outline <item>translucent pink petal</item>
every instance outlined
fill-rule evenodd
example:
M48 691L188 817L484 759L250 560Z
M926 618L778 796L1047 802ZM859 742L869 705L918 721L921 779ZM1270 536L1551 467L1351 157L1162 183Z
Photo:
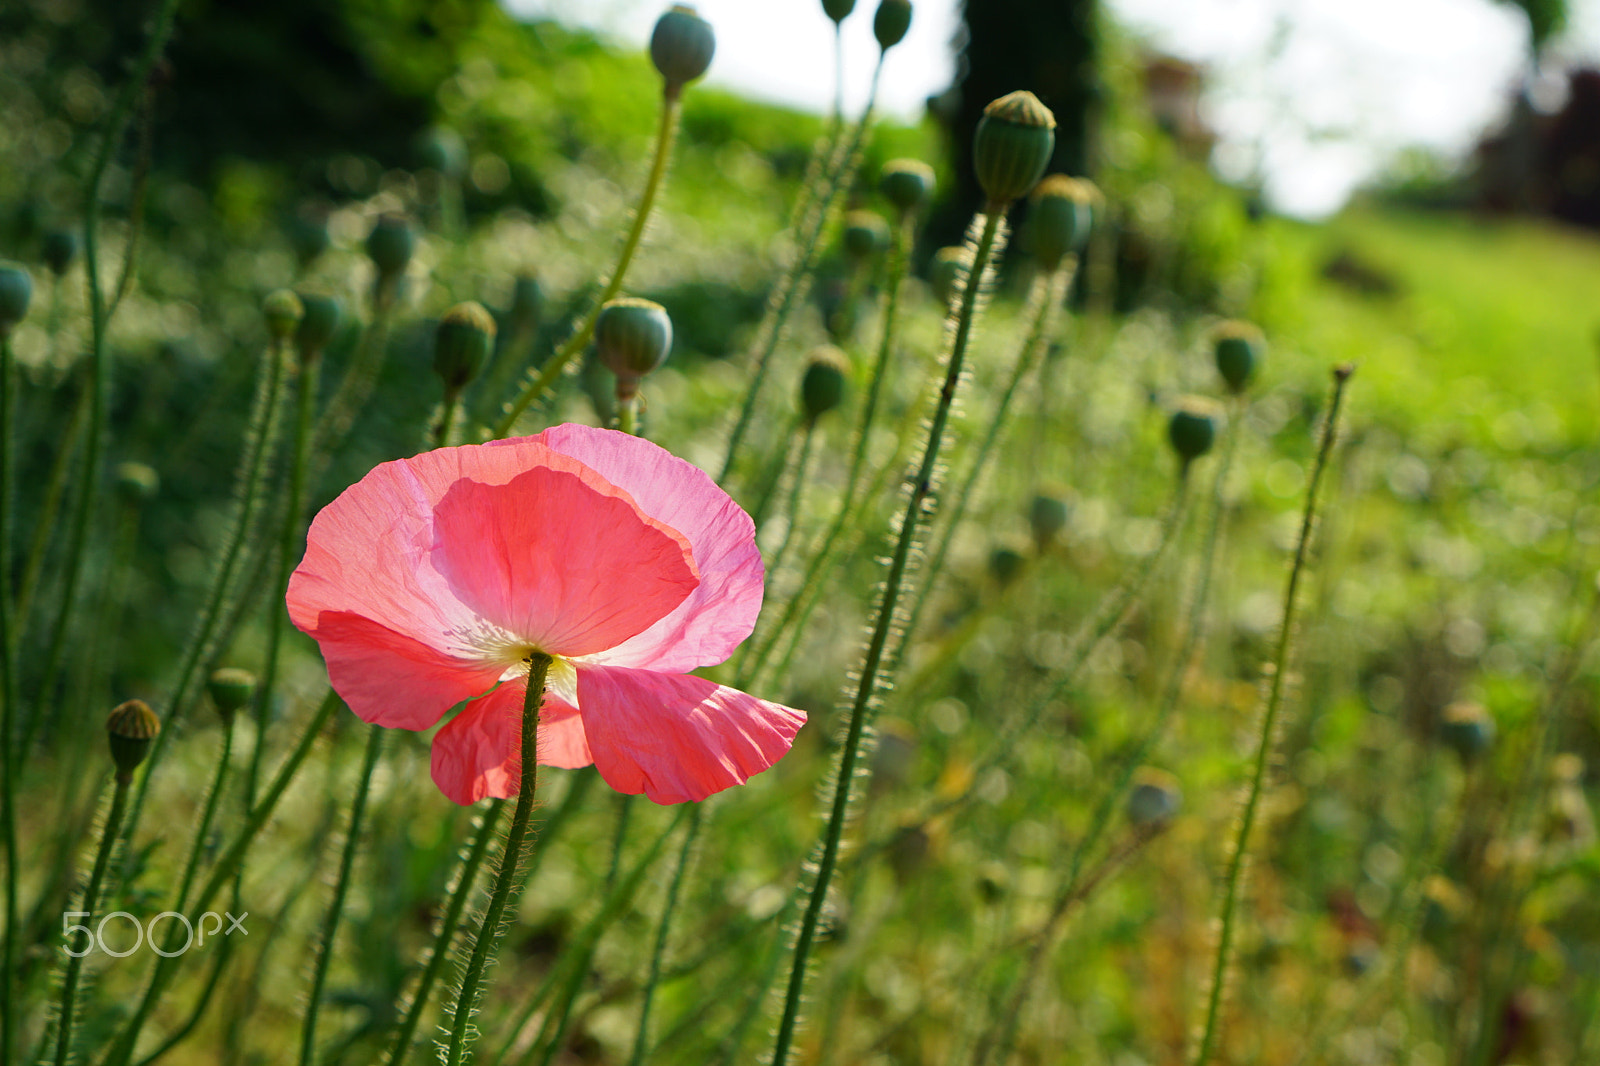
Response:
M753 630L761 608L764 570L749 516L703 471L648 441L619 432L569 424L555 427L527 440L542 442L578 460L627 492L644 513L679 531L689 540L701 582L676 609L641 633L592 658L595 662L678 673L724 661Z
M306 632L317 641L326 660L330 683L354 713L365 721L387 727L421 731L432 727L450 707L490 690L502 674L504 666L468 664L358 614L324 610Z
M675 530L643 514L630 499L589 469L559 470L536 465L503 485L492 486L466 479L458 480L435 505L432 564L448 581L454 595L483 618L555 655L578 656L606 650L641 632L681 604L699 582L688 541Z
M579 699L587 738L597 769L608 784L620 792L645 795L662 804L702 799L768 769L789 750L794 736L806 719L803 713L694 676L579 663L578 672Z
M524 680L505 682L488 695L469 704L434 736L431 752L431 769L434 782L450 800L468 806L486 797L509 798L518 794L521 772L521 717L527 689ZM539 764L570 768L587 765L590 761L577 711L546 693L539 730Z

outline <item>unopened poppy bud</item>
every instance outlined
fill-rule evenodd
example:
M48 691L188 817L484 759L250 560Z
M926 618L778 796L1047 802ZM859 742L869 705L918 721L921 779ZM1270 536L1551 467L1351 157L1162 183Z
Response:
M1464 762L1473 762L1489 750L1496 735L1495 721L1481 704L1463 701L1451 704L1444 709L1440 724L1440 739Z
M1053 542L1066 526L1070 516L1067 502L1058 495L1043 493L1034 496L1029 509L1029 525L1036 544L1041 550Z
M295 335L295 343L303 360L312 358L324 351L339 330L343 317L342 306L336 297L314 293L299 293L304 312Z
M951 246L940 249L935 255L930 266L929 281L935 295L941 304L948 306L959 291L970 269L971 261L970 253L962 246Z
M1135 772L1125 808L1128 820L1137 827L1150 827L1163 825L1176 816L1182 805L1181 789L1176 778L1166 772L1151 767L1141 767Z
M50 271L58 277L66 273L76 259L80 249L80 239L75 231L68 229L56 229L45 234L42 244L41 257Z
M280 289L268 294L263 303L263 311L269 332L276 342L285 342L293 338L304 315L304 306L300 299L292 290Z
M415 249L415 237L409 224L403 216L392 214L383 214L375 223L366 241L366 251L378 270L380 281L388 281L399 277L404 271Z
M676 97L684 85L701 77L708 68L715 50L715 38L711 25L690 5L677 4L663 14L655 25L650 44L651 59L665 81L665 94L670 98Z
M480 303L469 301L452 306L442 317L436 333L434 367L444 383L446 393L454 395L475 377L487 359L496 333L496 324L491 314Z
M980 865L977 873L976 888L982 901L990 906L999 902L1010 892L1012 880L1011 869L1002 862L991 861Z
M328 212L324 207L309 205L302 208L289 218L285 229L286 235L302 269L308 266L326 251L331 244L331 237L328 226Z
M997 584L1003 588L1009 586L1022 574L1026 564L1026 556L1014 546L1002 545L992 549L988 562L989 572Z
M889 242L888 227L881 217L871 211L852 211L846 216L842 239L843 246L847 256L858 264L868 260L882 251Z
M602 309L595 326L595 350L600 362L618 378L617 395L625 399L636 391L638 380L661 365L669 355L672 345L672 323L665 309L652 301L635 298L622 298L608 302Z
M465 168L467 153L465 142L456 131L447 127L435 126L424 131L417 139L417 158L422 167L434 170L449 176L459 176Z
M920 160L908 159L896 159L885 164L881 172L879 187L884 198L902 214L917 210L927 203L934 189L935 177L932 167Z
M510 311L510 319L517 329L531 332L537 328L542 317L544 302L544 296L541 284L536 276L529 274L524 274L516 277L513 284L513 293Z
M0 336L8 334L13 327L25 317L31 303L32 289L31 277L22 266L12 263L0 263Z
M120 497L129 504L137 504L154 498L159 491L160 479L156 470L146 464L134 461L125 461L117 464L113 471L115 489Z
M231 721L237 711L247 705L253 699L258 682L255 674L241 668L226 667L214 670L207 682L207 690L220 716L226 721Z
M822 6L827 16L837 24L841 22L853 12L855 5L855 0L822 0Z
M1090 231L1095 193L1091 184L1057 173L1044 178L1033 191L1028 222L1034 257L1043 269L1053 272L1067 254L1079 251L1087 241Z
M161 725L159 718L143 700L134 699L122 703L111 712L106 723L111 754L119 780L125 782L131 779L132 773L145 758L154 739L160 733Z
M993 213L1028 193L1042 176L1054 150L1056 122L1052 113L1030 91L1018 90L991 102L985 109L975 132L973 162L979 182L989 200L986 211Z
M836 408L843 402L848 385L849 369L848 359L843 351L831 345L824 345L814 350L802 377L801 388L801 407L807 422L813 422L823 414Z
M1181 402L1170 418L1168 426L1169 441L1185 467L1191 462L1209 452L1215 441L1217 416L1212 406L1199 399L1188 399Z
M912 18L912 5L910 0L881 0L875 13L873 27L874 35L882 50L886 51L902 40L908 31Z
M1253 379L1264 353L1265 342L1261 331L1254 326L1244 322L1228 321L1217 327L1214 333L1214 356L1218 371L1231 391L1236 394L1242 394Z

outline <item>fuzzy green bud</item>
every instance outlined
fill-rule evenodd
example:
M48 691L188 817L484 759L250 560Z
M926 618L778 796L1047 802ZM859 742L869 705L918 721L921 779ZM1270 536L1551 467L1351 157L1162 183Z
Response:
M1488 751L1495 738L1496 728L1494 720L1482 705L1474 702L1456 702L1444 708L1440 724L1440 739L1464 762L1473 762Z
M1150 767L1141 767L1135 772L1125 806L1125 812L1129 821L1136 826L1151 827L1163 825L1176 816L1182 805L1182 793L1177 779L1170 774Z
M875 13L873 27L874 35L882 50L886 51L901 41L908 31L912 18L912 7L911 0L881 0Z
M660 17L655 26L650 43L651 59L664 79L666 96L676 98L684 85L701 77L708 68L715 50L715 37L711 25L690 5L679 4L672 7Z
M853 262L860 264L880 253L889 244L889 233L887 225L881 217L870 211L852 211L846 217L842 237L842 243L846 254Z
M129 782L134 771L145 758L153 741L160 731L161 723L154 711L143 700L133 699L120 704L109 715L106 726L112 759L116 767L118 781Z
M76 259L80 250L80 238L75 231L68 229L56 229L45 234L42 242L41 257L52 273L58 277L64 275Z
M1170 418L1168 426L1168 435L1170 443L1185 467L1191 462L1209 452L1215 441L1217 429L1217 414L1211 405L1199 399L1189 399L1181 402Z
M0 262L0 337L6 334L26 316L31 302L32 292L31 276L20 264Z
M935 176L932 167L920 160L908 159L896 159L885 164L880 175L879 189L886 200L902 214L913 212L924 206L931 197L935 184Z
M516 276L513 285L512 301L509 316L516 329L530 332L537 329L543 315L544 297L542 287L537 277L530 273Z
M342 323L343 315L342 306L336 297L315 293L299 293L304 312L295 335L295 342L302 360L308 360L323 352L337 333Z
M113 482L116 492L123 501L129 504L138 504L154 498L160 490L160 479L156 470L146 464L134 461L126 461L117 464L113 471Z
M207 691L220 716L226 721L231 721L238 710L244 707L253 699L258 683L256 675L249 671L240 668L226 667L215 670L207 680Z
M1044 177L1032 194L1028 224L1034 258L1045 271L1055 271L1066 255L1080 251L1089 237L1096 191L1090 183L1059 174Z
M408 221L402 216L395 214L384 214L378 218L368 236L365 247L368 255L377 269L380 281L390 281L399 277L404 271L415 249L415 236Z
M951 246L940 249L935 255L930 266L929 281L934 294L942 305L948 306L960 291L971 265L971 254L963 246Z
M1214 356L1218 371L1233 394L1241 394L1247 389L1257 370L1264 354L1265 342L1261 331L1251 324L1235 321L1227 321L1218 326L1213 335Z
M801 407L807 422L813 422L823 414L841 405L847 391L849 375L848 359L842 350L831 345L824 345L814 350L803 374L801 385Z
M1009 586L1021 576L1026 566L1027 558L1023 552L1010 545L1002 545L992 549L988 562L989 571L996 584L1003 588Z
M1061 496L1051 493L1040 493L1034 497L1030 504L1028 517L1030 528L1036 544L1041 550L1053 542L1066 526L1070 516L1068 504Z
M467 149L464 139L454 130L440 125L424 130L417 140L417 158L422 166L452 177L458 176L464 171L467 159Z
M302 269L308 266L324 253L331 244L326 208L309 205L302 208L288 219L285 229L286 235Z
M1028 193L1042 176L1054 150L1056 122L1052 113L1030 91L1018 90L991 102L985 109L975 132L973 162L979 182L990 201L984 210L991 214Z
M304 315L304 306L297 294L287 289L278 289L269 294L263 302L263 313L271 336L278 342L285 342L293 338Z
M662 364L671 352L673 331L670 317L661 305L639 298L623 298L609 301L602 309L596 323L594 337L596 354L601 363L617 377L617 394L619 398L628 398L636 392L639 379Z
M826 15L837 24L841 22L853 12L855 5L855 0L822 0L822 6Z
M496 324L491 314L479 303L469 301L452 306L441 319L435 337L434 368L443 381L447 395L454 395L473 379L487 360L496 332Z

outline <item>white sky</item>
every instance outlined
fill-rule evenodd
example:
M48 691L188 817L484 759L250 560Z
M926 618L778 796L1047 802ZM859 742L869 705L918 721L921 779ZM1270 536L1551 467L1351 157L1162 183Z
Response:
M1413 144L1458 157L1502 114L1507 93L1520 76L1526 52L1526 22L1516 9L1490 0L1107 0L1114 16L1164 50L1205 64L1210 76L1206 116L1222 137L1215 163L1227 177L1242 178L1259 167L1273 204L1286 212L1314 217L1337 209L1357 184L1382 168L1398 149ZM833 98L833 27L816 0L697 0L696 8L716 29L718 45L708 81L760 98L825 112ZM919 115L925 98L950 86L955 68L950 46L957 24L957 0L916 0L908 38L889 52L879 102L890 112L909 120ZM642 45L666 3L661 0L504 0L512 11L585 25ZM847 108L859 108L879 51L870 31L876 0L861 0L844 24ZM1573 25L1562 56L1600 58L1600 0L1569 0Z

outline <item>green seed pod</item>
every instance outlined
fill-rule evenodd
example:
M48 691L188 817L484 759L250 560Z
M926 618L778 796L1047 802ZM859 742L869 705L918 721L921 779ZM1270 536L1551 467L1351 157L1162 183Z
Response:
M881 253L888 245L890 237L887 224L881 217L870 211L852 211L846 216L842 242L846 255L858 265Z
M447 395L454 395L473 379L487 360L497 328L493 317L480 303L469 301L452 306L442 317L436 331L434 368L443 381Z
M66 273L78 256L80 249L80 238L76 231L68 229L57 229L46 233L42 241L41 256L49 270L58 277Z
M935 184L934 171L929 165L919 160L909 159L897 159L886 163L881 172L879 187L884 198L902 214L913 212L924 206L931 197Z
M304 316L304 306L297 294L287 289L278 289L269 294L263 302L263 311L269 332L276 342L286 342L293 338Z
M1053 493L1040 493L1032 499L1029 510L1029 525L1037 547L1041 550L1054 542L1056 538L1065 528L1070 517L1069 505L1061 496Z
M911 0L881 0L875 13L873 27L874 35L882 50L886 51L901 41L908 31L912 18L912 7Z
M837 24L841 22L853 12L855 5L855 0L822 0L822 6L827 16Z
M596 321L594 338L596 354L601 363L617 377L617 396L626 399L637 391L638 380L661 365L669 355L672 345L672 323L664 307L651 301L635 298L622 298L606 303Z
M1141 767L1135 773L1125 807L1126 818L1135 826L1148 827L1163 825L1176 816L1182 805L1182 793L1177 779L1170 774L1150 767Z
M106 726L112 758L117 770L117 778L124 783L131 779L133 772L146 756L155 737L159 734L161 727L160 719L143 700L133 699L120 704L109 715Z
M978 180L988 197L987 212L991 214L1028 193L1042 176L1054 150L1056 124L1053 114L1030 91L1018 90L991 102L986 108L975 132L973 160Z
M295 343L303 361L313 358L325 350L340 328L343 316L342 306L338 299L330 295L303 292L299 294L304 312L295 336Z
M661 16L655 26L650 43L651 58L664 80L667 98L676 98L684 85L701 77L710 65L715 49L715 38L711 25L699 16L695 8L689 5L679 4L673 6Z
M1206 454L1214 445L1217 428L1217 413L1212 405L1200 399L1188 399L1181 402L1171 416L1168 427L1169 441L1185 467L1194 460Z
M467 158L466 144L460 134L448 127L436 126L423 131L417 138L417 157L421 166L452 177L459 177L465 169Z
M1021 576L1025 568L1027 559L1026 555L1013 546L1002 545L992 549L988 562L989 572L997 584L1003 588L1009 586Z
M415 236L407 220L402 216L394 214L384 214L376 221L366 241L366 250L378 271L380 283L398 278L404 271L415 249Z
M1444 709L1440 724L1440 739L1465 763L1473 762L1486 753L1493 743L1496 733L1495 721L1481 704L1463 701L1451 704Z
M1033 254L1040 267L1047 271L1055 271L1066 255L1081 250L1089 236L1096 193L1091 183L1057 174L1044 178L1033 191L1028 222Z
M544 296L540 282L536 276L529 274L523 274L516 277L514 281L512 300L509 317L515 329L528 332L536 331L542 318L544 303Z
M939 250L935 255L930 266L929 281L934 294L941 304L948 307L960 289L970 269L971 261L970 253L963 246L950 246Z
M814 349L802 378L801 387L801 408L807 420L812 423L823 414L841 405L848 387L849 373L849 359L842 350L831 345L825 345Z
M160 479L158 473L146 464L133 461L126 461L117 464L113 472L115 490L121 499L128 504L138 504L154 498L160 490Z
M227 667L214 670L207 682L207 690L220 716L226 721L231 721L237 711L247 705L253 699L258 683L256 675L245 669Z
M0 261L0 335L5 335L26 316L31 301L32 291L31 277L22 265Z
M1241 394L1247 389L1257 370L1264 354L1265 342L1261 331L1251 324L1228 320L1217 327L1213 334L1214 354L1217 369L1231 392Z
M328 213L325 207L313 205L305 205L288 219L285 229L286 235L302 269L306 268L326 251L331 246L331 237L328 227Z

